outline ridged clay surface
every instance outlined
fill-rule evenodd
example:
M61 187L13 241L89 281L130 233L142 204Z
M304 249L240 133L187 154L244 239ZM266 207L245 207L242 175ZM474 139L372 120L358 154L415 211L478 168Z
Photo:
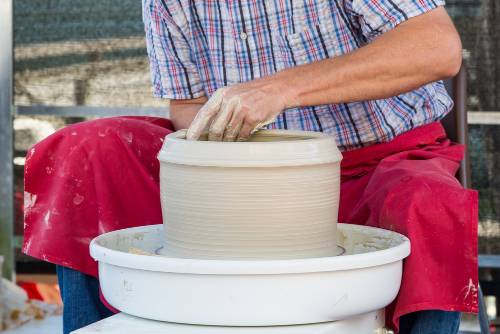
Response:
M237 143L192 142L183 139L183 131L167 136L159 156L161 201L164 224L164 247L161 254L179 257L203 259L286 259L333 256L337 254L336 237L340 179L340 153L336 147L333 138L316 133L281 131L268 130L257 133L251 142Z

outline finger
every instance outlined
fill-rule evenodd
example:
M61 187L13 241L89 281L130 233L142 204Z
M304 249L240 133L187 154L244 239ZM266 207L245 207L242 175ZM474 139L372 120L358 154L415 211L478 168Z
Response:
M275 122L276 120L276 116L271 116L266 120L261 122L254 128L258 129L262 128L270 124Z
M232 117L234 111L238 105L238 99L232 99L227 102L223 102L219 112L214 118L210 127L208 141L222 141L223 135L224 137L224 132L228 124Z
M237 138L240 131L243 125L243 121L241 118L237 123L232 121L231 120L230 127L226 129L224 136L223 141L230 142L235 142Z
M275 117L272 117L267 120L254 125L250 122L248 127L243 129L241 129L240 134L238 141L245 141L249 139L252 135L260 129L267 125L272 123L275 121Z
M252 122L249 122L245 121L241 129L237 138L237 141L245 141L249 139L252 134L256 129L256 125Z
M243 111L243 107L240 105L238 105L233 112L232 115L231 119L226 127L223 140L226 141L235 141L238 135L243 124L243 119L244 121L245 114Z
M223 99L223 90L219 88L213 95L202 108L201 108L192 122L187 132L186 137L187 140L198 140L202 133L208 125L211 120L218 112L222 103Z

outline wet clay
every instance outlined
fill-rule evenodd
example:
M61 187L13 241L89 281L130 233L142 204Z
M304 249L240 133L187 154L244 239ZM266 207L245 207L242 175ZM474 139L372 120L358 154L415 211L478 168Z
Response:
M167 136L159 156L161 200L164 224L164 246L161 254L187 258L208 259L287 259L332 256L337 255L336 238L340 180L340 154L332 138L318 133L279 131L260 131L250 143L196 142L183 140L179 133Z

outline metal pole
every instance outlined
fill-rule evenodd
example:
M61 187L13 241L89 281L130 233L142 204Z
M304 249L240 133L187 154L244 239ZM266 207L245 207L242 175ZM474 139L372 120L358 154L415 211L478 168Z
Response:
M23 115L27 116L40 115L46 115L66 117L82 117L97 116L101 117L124 116L130 115L131 116L145 116L168 117L169 110L168 106L160 107L107 107L85 106L58 106L36 105L31 106L15 106L13 112L16 115Z
M13 133L12 94L13 48L13 0L0 0L0 255L4 256L3 276L9 279L13 279L14 267L13 230L14 219L13 188Z

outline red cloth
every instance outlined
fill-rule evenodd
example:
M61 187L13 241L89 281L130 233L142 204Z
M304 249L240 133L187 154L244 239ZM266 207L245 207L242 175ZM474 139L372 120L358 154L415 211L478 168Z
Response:
M400 316L414 311L434 309L477 312L477 237L478 201L477 192L463 189L454 176L464 152L463 146L453 144L445 138L444 130L438 122L402 134L390 142L344 153L339 221L380 227L406 234L412 242L412 253L405 262L402 285L398 298L386 311L390 327L397 327ZM64 128L35 146L28 154L25 169L25 196L26 200L24 252L29 255L97 276L97 265L89 256L88 246L91 239L102 233L122 228L161 223L158 179L159 165L156 156L165 135L172 131L172 124L165 119L140 117L120 117L84 122Z
M455 177L464 153L464 146L451 143L445 137L445 133L440 123L433 123L399 136L390 142L344 153L339 221L372 226L393 230L408 236L411 241L411 255L405 260L402 284L397 300L387 309L389 326L397 328L402 315L417 311L435 309L477 313L477 291L478 284L477 251L478 195L476 191L463 189Z
M27 293L28 299L33 300L31 299L43 301L44 299L40 292L38 288L38 284L34 282L25 282L21 281L16 284L20 287Z

